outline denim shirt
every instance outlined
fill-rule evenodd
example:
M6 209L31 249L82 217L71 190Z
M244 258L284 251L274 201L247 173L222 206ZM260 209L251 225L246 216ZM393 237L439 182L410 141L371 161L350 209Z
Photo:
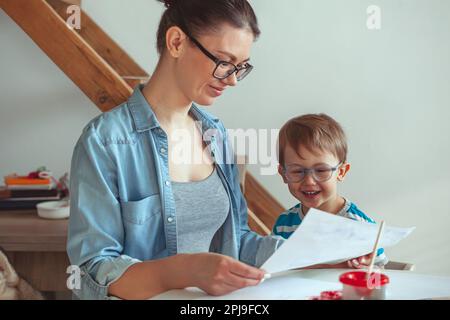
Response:
M70 182L71 202L67 249L71 264L81 268L81 288L73 291L80 299L108 299L108 286L119 278L132 265L139 262L169 257L177 254L177 223L175 205L169 173L168 140L153 111L141 92L142 86L138 86L127 102L93 119L84 129L74 149L71 167ZM193 105L190 111L195 120L201 122L203 137L229 197L230 210L224 224L214 236L210 248L210 252L221 253L258 268L284 241L279 237L262 237L251 231L247 223L247 205L240 188L237 168L224 126L217 118Z

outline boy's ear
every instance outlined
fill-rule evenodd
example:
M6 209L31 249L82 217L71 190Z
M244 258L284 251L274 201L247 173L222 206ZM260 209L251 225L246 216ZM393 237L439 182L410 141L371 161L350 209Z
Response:
M351 167L349 163L345 162L338 170L337 180L341 182L344 181L346 175L350 169L350 167Z
M279 163L278 168L278 172L283 179L284 183L288 183L284 175L284 171L282 166Z

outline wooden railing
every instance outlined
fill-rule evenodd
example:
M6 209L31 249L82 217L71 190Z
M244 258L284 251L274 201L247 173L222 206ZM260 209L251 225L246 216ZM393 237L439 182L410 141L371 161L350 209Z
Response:
M279 214L285 210L283 206L257 181L254 176L247 171L244 165L240 165L239 169L241 173L241 187L247 202L248 210L248 222L251 229L262 235L266 235L270 234L274 224Z

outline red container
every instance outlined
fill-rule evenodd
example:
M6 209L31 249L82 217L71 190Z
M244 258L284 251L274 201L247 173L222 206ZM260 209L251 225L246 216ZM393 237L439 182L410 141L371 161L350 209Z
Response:
M364 271L353 271L342 274L339 279L343 285L342 298L344 300L385 300L386 298L387 285L389 284L389 277L380 273L371 273L371 277L368 277L368 273Z

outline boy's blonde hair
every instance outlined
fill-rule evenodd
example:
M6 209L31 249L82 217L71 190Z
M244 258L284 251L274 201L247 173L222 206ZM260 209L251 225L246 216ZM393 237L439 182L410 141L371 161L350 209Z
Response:
M345 134L339 123L329 116L325 114L307 114L289 120L280 130L278 144L278 153L280 165L284 165L284 151L288 145L292 147L302 159L298 151L301 145L311 152L316 149L326 152L330 152L342 163L346 162L348 148Z

